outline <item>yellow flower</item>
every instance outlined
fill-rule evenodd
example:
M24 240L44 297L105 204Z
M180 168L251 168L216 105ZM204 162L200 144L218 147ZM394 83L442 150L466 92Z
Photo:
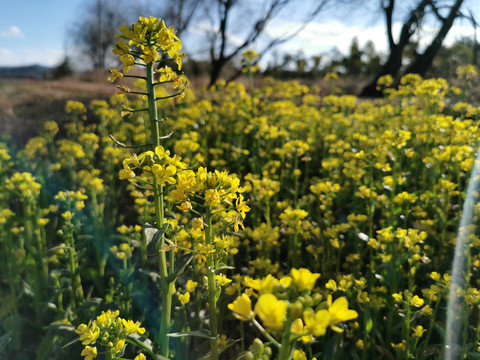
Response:
M192 205L190 201L186 201L182 202L179 206L176 207L179 209L183 211L188 211L192 209L193 209Z
M186 284L186 291L188 292L192 292L198 284L198 283L193 281L190 279L189 279Z
M271 293L275 287L279 284L279 282L275 277L270 274L265 277L266 278L260 279L253 279L247 276L244 278L244 282L245 286L249 287L261 293Z
M76 333L80 335L80 337L79 338L83 345L95 344L96 341L100 333L100 329L97 327L95 323L90 322L88 326L85 324L80 324L76 330L75 331Z
M146 360L146 356L142 353L138 354L134 359L135 360Z
M205 228L204 227L204 223L203 218L193 218L191 221L193 229L197 230Z
M132 170L128 169L121 169L119 172L119 179L121 180L132 179L136 176L134 172Z
M312 273L307 269L303 268L297 269L292 268L290 274L294 283L297 287L299 291L307 290L311 291L320 275L319 273Z
M162 82L170 81L172 80L174 76L174 72L173 71L170 67L166 66L164 67L159 69L158 72L161 74L160 77L159 81Z
M220 204L221 202L220 195L217 189L209 189L205 191L205 203L208 205L212 206L216 206Z
M69 211L67 211L61 214L61 216L67 221L71 221L74 215L75 214Z
M315 313L312 309L306 309L303 314L303 318L306 326L313 336L322 336L326 333L326 329L327 329L330 323L330 314L328 310L320 310Z
M298 335L305 334L307 335L301 337L296 341L301 341L304 343L308 343L310 342L312 338L312 334L307 334L308 331L304 325L302 319L298 318L292 322L291 331L292 335Z
M233 312L236 318L242 321L248 321L254 318L254 314L251 307L251 301L248 295L243 293L232 303L228 304L228 308Z
M233 280L228 279L225 274L218 274L220 275L215 275L215 279L217 282L219 286L223 286L231 282Z
M416 295L412 298L411 303L411 305L415 307L422 307L424 303L424 300Z
M393 297L395 302L398 303L402 302L403 298L402 293L395 293L391 295L393 296L391 297Z
M114 70L113 68L108 71L112 74L111 75L108 79L110 82L114 82L118 77L119 79L123 78L123 74L115 69Z
M118 340L116 344L114 349L115 353L119 353L123 348L125 344L125 340L123 339L119 340Z
M245 219L246 214L250 209L243 200L244 199L243 195L240 194L237 199L236 202L236 208L237 212L241 215L242 219Z
M427 330L425 329L420 325L419 325L412 329L413 331L413 337L417 337L418 338L422 337L423 335Z
M175 178L171 177L176 173L176 167L172 165L171 165L164 167L163 166L158 164L154 164L151 169L152 171L156 176L157 181L161 185L165 185L166 183L173 184L176 182Z
M81 356L83 356L86 358L83 360L91 360L97 357L97 348L95 347L86 346L81 353Z
M122 319L122 323L124 327L125 331L127 335L130 334L138 333L139 334L144 334L146 330L144 329L146 328L141 327L140 328L141 324L138 320L134 323L132 320L128 320Z
M406 350L406 340L401 340L403 341L397 344L392 343L390 344L395 350L404 351Z
M330 279L325 286L325 288L326 288L334 292L337 290L337 286L336 282L332 279Z
M183 305L187 304L190 300L190 294L191 293L187 292L184 294L178 294L179 301L180 301L182 305Z
M307 359L306 355L304 351L300 349L295 349L293 355L292 360L307 360Z
M330 326L334 331L338 332L342 332L344 331L335 325L345 321L352 320L358 317L358 313L356 311L348 309L348 302L345 297L341 297L335 300L335 302L331 303L332 299L331 295L329 295L327 302L329 306L328 311L330 315Z
M287 309L288 305L286 301L279 300L272 294L262 294L258 299L255 307L254 312L258 315L265 327L270 328L276 330L282 330L283 328L287 313Z

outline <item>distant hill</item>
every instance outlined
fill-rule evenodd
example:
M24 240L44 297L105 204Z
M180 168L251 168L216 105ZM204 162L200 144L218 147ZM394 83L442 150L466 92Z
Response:
M38 65L29 65L31 66L8 67L0 67L0 78L4 78L13 79L11 78L20 79L32 79L41 80L50 78L52 69L49 67Z

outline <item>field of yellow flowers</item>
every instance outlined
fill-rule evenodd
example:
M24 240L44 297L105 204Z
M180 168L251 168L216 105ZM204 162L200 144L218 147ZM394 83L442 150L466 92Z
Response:
M318 359L441 359L444 352L446 313L452 261L465 194L480 141L479 108L463 101L470 81L477 73L471 66L458 69L464 88L451 87L444 79L423 79L415 75L405 75L397 89L391 88L388 76L379 81L385 95L382 100L362 101L334 90L332 95L320 96L320 89L295 83L266 80L260 89L233 83L219 83L212 89L190 90L180 72L184 54L173 29L156 18L140 18L138 23L122 28L114 52L125 65L122 71L111 70L113 82L127 77L138 78L134 90L119 84L120 92L108 101L66 102L64 121L45 121L43 131L19 150L7 139L0 146L0 359L181 359L309 360ZM456 314L461 330L456 350L461 358L480 359L479 238L473 228L467 258L466 287L458 290L462 300ZM247 74L253 76L252 51L245 54ZM131 75L134 67L146 75ZM475 216L480 214L480 205L475 207Z

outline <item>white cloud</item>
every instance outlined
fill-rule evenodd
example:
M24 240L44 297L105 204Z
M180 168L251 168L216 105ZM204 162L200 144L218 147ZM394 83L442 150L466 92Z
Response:
M15 58L15 56L14 52L9 49L1 48L0 49L0 66L7 66L11 65Z
M25 36L24 34L19 27L13 25L5 29L0 32L0 37L11 38L25 38Z
M64 51L60 48L47 48L25 47L14 50L10 49L0 48L0 66L18 66L35 65L35 64L47 66L56 66L62 61L65 55Z
M387 41L385 31L383 26L378 24L371 27L345 24L337 20L330 20L322 23L312 22L306 25L304 29L294 38L281 46L281 50L286 52L302 50L306 56L314 55L331 51L333 48L337 48L340 52L344 53L348 52L354 37L356 36L361 47L369 40L373 41L377 51L385 51L387 48ZM297 23L288 24L270 23L265 32L272 38L278 38L285 35L285 29L297 29L303 24Z
M294 53L302 50L306 57L323 53L327 53L335 48L344 54L348 54L353 38L357 37L360 47L362 47L369 41L373 42L377 52L388 52L388 44L385 24L381 21L371 26L350 24L343 23L337 20L329 20L321 23L315 22L309 23L297 36L290 41L279 46L279 50L286 53ZM266 34L273 38L278 38L284 36L286 32L285 29L296 29L302 24L298 23L279 23L271 22L266 29ZM463 36L472 36L473 32L472 28L468 26L454 24L447 36L444 42L445 45L450 45ZM420 39L420 48L428 45L435 35L439 27L424 25ZM394 23L393 28L394 39L397 40L401 30L402 23Z
M217 28L210 24L205 22L201 22L192 27L193 28L189 31L193 34L204 36L214 34L219 30ZM239 36L235 34L227 32L226 37L227 35L227 42L233 45L237 46L243 44L244 40Z

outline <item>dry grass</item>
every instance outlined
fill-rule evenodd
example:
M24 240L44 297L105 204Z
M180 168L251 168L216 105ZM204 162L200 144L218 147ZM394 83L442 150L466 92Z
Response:
M60 122L65 118L64 108L67 100L77 100L87 103L93 99L105 99L116 92L116 88L106 80L106 74L93 74L86 78L78 75L71 78L55 81L47 81L43 82L33 81L0 81L0 136L10 136L15 143L22 145L31 137L36 135L40 130L44 121L53 120Z

